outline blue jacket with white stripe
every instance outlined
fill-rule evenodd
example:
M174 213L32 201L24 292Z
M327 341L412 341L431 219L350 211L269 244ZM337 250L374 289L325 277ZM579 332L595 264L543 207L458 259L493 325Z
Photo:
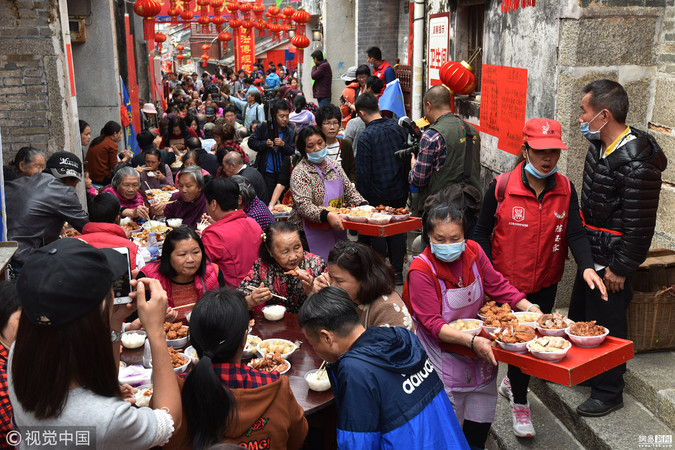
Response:
M468 445L443 386L417 337L404 328L370 327L355 341L351 348L334 363L327 365L338 410L337 441L340 449L469 449Z

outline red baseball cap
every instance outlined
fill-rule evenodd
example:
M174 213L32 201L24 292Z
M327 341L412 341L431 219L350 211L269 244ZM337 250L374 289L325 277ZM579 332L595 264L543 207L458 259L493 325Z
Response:
M523 129L523 139L531 148L540 150L543 149L567 149L561 138L561 124L555 120L543 118L533 118L527 121Z

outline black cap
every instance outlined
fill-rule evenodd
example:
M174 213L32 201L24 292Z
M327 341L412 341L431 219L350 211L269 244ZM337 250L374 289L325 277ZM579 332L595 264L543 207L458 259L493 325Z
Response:
M205 116L208 117L212 117L216 115L216 109L213 107L207 107L205 110Z
M46 170L57 178L62 178L73 177L81 179L82 173L82 163L78 156L72 153L63 151L64 152L56 152L50 156L46 163Z
M24 311L30 321L37 325L46 326L59 326L67 324L80 317L101 304L110 290L113 282L127 271L127 262L125 256L113 249L98 249L76 238L65 238L56 241L33 252L26 261L17 282L17 287Z

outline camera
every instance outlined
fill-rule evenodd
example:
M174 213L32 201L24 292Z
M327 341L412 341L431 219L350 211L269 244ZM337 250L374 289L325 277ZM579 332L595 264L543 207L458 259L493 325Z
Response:
M419 153L419 143L422 135L421 131L409 117L404 116L399 119L398 124L404 131L404 132L407 137L408 147L402 149L395 152L394 156L400 164L406 168L410 167L411 158L413 154L417 157Z

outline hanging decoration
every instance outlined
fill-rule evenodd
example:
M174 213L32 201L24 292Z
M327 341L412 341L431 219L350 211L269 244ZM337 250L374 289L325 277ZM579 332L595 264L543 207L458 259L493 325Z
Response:
M177 53L176 58L181 66L183 64L183 60L185 56L183 53L182 53L185 48L182 44L178 44L176 47L177 51L178 49L178 55Z
M290 6L286 6L282 11L283 17L284 15L283 25L284 37L288 37L288 32L290 29L291 24L292 20L292 17L295 13L296 12L294 8Z
M263 16L265 12L265 7L262 3L262 0L257 0L253 7L253 12L255 15L256 19L255 23L255 27L258 31L258 37L263 37L267 28L268 24L263 20Z
M268 24L268 28L273 35L272 42L279 41L281 38L280 34L283 28L278 22L281 13L279 8L275 6L269 6L266 15L269 20Z
M232 1L226 5L226 9L230 12L230 17L228 23L230 27L234 30L240 28L242 23L238 16L239 5L237 1Z
M163 47L163 43L167 41L167 37L164 33L158 32L156 32L154 38L155 42L156 42L159 54L161 54Z
M307 36L303 35L296 34L296 36L291 39L291 43L297 48L297 53L298 63L304 63L304 48L306 48L310 45L310 41Z
M191 0L181 0L183 4L183 10L180 15L181 19L185 22L189 22L193 19L194 15L194 14L191 10L190 4Z
M171 18L170 22L172 26L177 26L178 24L178 16L182 13L181 9L177 6L177 0L170 0L170 5L168 10L167 13Z
M476 89L476 79L474 74L474 70L470 64L478 55L481 51L480 46L470 57L468 62L464 60L460 62L452 61L448 61L441 65L439 72L441 81L452 91L457 94L464 95L469 95Z
M306 48L310 45L310 41L306 34L306 24L310 22L311 18L310 13L300 8L292 17L292 20L297 23L296 32L296 36L290 41L298 50L297 54L298 56L298 62L301 63L304 61L304 48Z
M208 53L210 49L210 45L208 44L203 44L201 47L204 53L200 56L203 61L202 66L205 67L207 66L207 63L210 57Z
M143 18L143 23L144 39L150 41L154 41L155 37L154 29L155 27L155 21L154 17L158 15L161 11L161 3L157 0L139 0L135 2L133 7L135 14Z
M230 40L232 40L233 36L228 32L224 30L220 32L218 36L218 40L222 43L223 53L226 53L228 50L228 45Z
M200 8L200 16L198 22L201 26L201 33L205 34L209 34L209 28L210 18L208 12L208 8L210 5L210 0L196 0L197 4Z
M226 22L225 18L221 14L221 9L223 8L224 0L210 0L210 2L214 12L214 16L211 20L215 26L217 34L222 31L222 25Z

